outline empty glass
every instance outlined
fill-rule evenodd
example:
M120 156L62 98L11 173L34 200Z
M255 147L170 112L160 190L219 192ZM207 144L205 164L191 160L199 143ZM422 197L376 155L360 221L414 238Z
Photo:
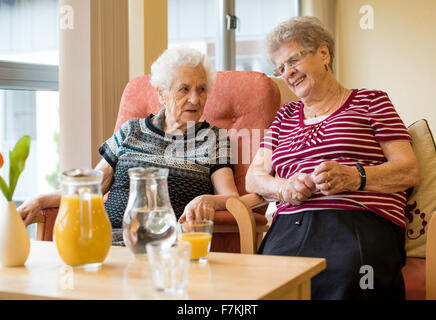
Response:
M169 247L160 241L147 243L146 247L148 259L152 275L152 281L154 288L158 291L164 291L165 293L180 294L185 292L188 279L190 260L191 245L189 242L179 241L170 246Z

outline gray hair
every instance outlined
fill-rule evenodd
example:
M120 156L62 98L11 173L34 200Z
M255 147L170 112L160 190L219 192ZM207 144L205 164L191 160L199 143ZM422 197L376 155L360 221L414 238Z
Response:
M170 88L174 79L175 73L178 68L182 66L195 68L200 65L204 68L207 80L207 92L210 92L213 86L216 76L216 72L214 67L206 55L195 49L184 46L180 46L165 50L151 66L151 74L150 83L154 87L167 92Z
M281 23L268 34L265 41L265 47L267 56L272 62L272 56L276 50L284 44L293 41L301 44L305 49L315 53L322 44L327 46L331 57L329 66L332 69L334 57L334 40L332 36L319 19L315 17L305 16L297 16L289 19Z

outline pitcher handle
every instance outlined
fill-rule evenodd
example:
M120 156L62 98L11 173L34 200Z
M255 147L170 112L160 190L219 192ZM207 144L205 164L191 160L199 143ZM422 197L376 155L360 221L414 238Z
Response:
M88 240L92 238L92 213L91 198L91 194L88 187L82 187L78 189L80 204L80 239ZM85 214L85 210L86 206L88 210L88 214Z

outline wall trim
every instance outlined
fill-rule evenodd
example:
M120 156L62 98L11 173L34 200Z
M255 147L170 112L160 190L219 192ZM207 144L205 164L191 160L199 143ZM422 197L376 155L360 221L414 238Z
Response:
M118 113L119 105L123 91L129 80L129 16L128 1L110 0L91 0L91 136L92 158L92 165L94 168L101 158L98 149L102 143L108 139L112 135Z

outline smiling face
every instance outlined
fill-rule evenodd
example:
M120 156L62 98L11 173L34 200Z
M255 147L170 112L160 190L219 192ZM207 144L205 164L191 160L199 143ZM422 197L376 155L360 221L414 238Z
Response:
M196 67L188 67L182 66L177 69L169 91L159 91L159 95L162 103L166 106L166 127L176 127L181 130L186 129L187 122L190 121L198 122L203 114L204 108L207 98L207 80L206 73L203 67L200 65Z
M329 64L330 60L329 52L327 46L321 45L314 54L311 53L300 55L306 49L299 43L293 42L289 42L284 44L274 53L272 57L276 67L284 66L284 72L282 76L284 81L297 97L307 100L317 96L321 89L325 84L329 72L326 71L325 66ZM288 61L293 61L293 68L288 65Z

